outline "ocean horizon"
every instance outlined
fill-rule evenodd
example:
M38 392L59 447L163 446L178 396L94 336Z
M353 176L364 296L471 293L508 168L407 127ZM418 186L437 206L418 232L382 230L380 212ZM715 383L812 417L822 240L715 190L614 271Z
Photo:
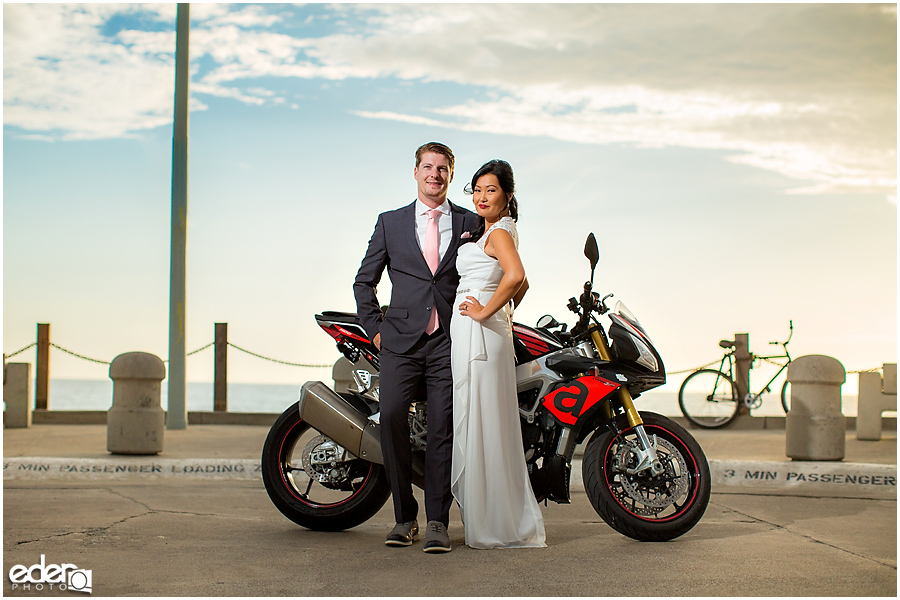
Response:
M299 399L300 384L228 383L227 403L229 412L242 413L281 413ZM109 410L112 403L112 380L50 379L48 401L48 410L85 411ZM638 409L652 411L668 416L681 416L677 398L677 391L648 391L634 401ZM189 411L213 411L213 382L187 382L187 407ZM768 394L764 397L762 407L751 412L755 416L784 416L778 394ZM842 411L845 416L857 416L857 395L845 393L842 397ZM167 387L163 381L161 396L161 406L167 409Z

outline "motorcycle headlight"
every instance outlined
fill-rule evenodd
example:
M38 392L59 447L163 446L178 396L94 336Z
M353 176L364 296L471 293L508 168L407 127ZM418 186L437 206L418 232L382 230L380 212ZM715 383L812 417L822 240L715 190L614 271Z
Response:
M659 367L658 362L653 354L644 342L636 337L632 337L632 341L637 349L640 355L636 360L637 363L642 365L654 372L658 371Z

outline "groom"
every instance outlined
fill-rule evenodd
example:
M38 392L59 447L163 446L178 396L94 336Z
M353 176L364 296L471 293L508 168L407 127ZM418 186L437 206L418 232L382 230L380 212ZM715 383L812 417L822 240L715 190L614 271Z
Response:
M380 215L354 283L357 310L366 332L381 352L380 376L381 440L385 467L392 493L396 524L384 543L390 546L410 546L418 533L418 504L413 495L410 435L408 417L411 402L421 399L423 389L427 403L427 445L425 465L425 509L427 521L424 552L449 552L451 548L447 529L451 503L450 478L452 451L452 384L449 327L459 276L456 267L457 250L464 235L476 229L478 223L476 214L451 204L447 199L448 188L453 179L454 157L449 147L432 141L417 148L414 174L419 196L412 204ZM392 283L391 303L382 317L375 289L386 267Z

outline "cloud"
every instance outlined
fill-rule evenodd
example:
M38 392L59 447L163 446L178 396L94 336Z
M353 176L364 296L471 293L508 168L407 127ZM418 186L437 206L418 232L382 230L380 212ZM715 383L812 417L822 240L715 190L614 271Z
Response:
M288 102L283 93L262 88L261 77L337 80L357 78L418 83L447 82L469 87L472 100L429 106L405 115L391 106L354 111L360 116L464 130L547 137L588 144L620 143L654 147L675 146L726 151L729 160L780 173L798 180L794 193L896 191L896 8L882 5L784 5L471 4L439 6L381 4L320 6L315 19L300 19L308 8L258 5L194 4L192 8L192 95L226 97L251 105ZM70 138L115 137L170 123L174 73L174 5L6 5L4 16L4 122L29 133ZM119 19L118 31L108 31L113 19Z
M136 131L162 126L171 122L171 109L174 84L172 55L146 52L147 43L140 44L138 51L131 51L125 46L105 40L99 32L110 17L131 8L112 5L84 5L62 8L57 5L44 4L4 6L4 124L65 139L88 139L127 136ZM147 34L143 38L150 39L159 35Z
M896 149L887 145L868 147L866 140L855 140L855 131L846 131L844 140L834 135L837 124L831 123L823 136L816 132L830 119L837 120L836 115L817 106L782 104L770 101L756 102L706 94L657 92L641 88L611 89L607 88L585 89L576 94L551 87L532 87L494 100L478 101L432 109L432 117L381 112L357 113L362 116L499 134L548 137L585 144L632 144L643 147L684 147L720 150L729 153L728 160L777 172L815 185L800 184L789 193L867 192L880 193L896 188Z
M378 7L370 18L370 36L335 36L318 44L317 56L330 65L352 64L369 70L369 76L473 84L490 91L487 98L455 105L430 107L414 115L398 114L391 118L461 129L554 138L583 143L627 143L643 146L679 146L727 151L732 161L767 169L800 180L792 193L889 192L896 189L896 11L876 6L740 5L566 5L467 5L442 13L434 7ZM370 116L387 119L389 111L369 111Z
M175 6L90 4L83 5L17 4L4 6L4 124L29 132L41 132L42 139L95 139L131 136L140 131L171 124L174 89ZM283 35L243 31L243 27L269 27L281 17L265 14L263 6L251 6L235 11L227 5L198 5L192 11L191 57L196 60L208 54L218 67L193 81L191 110L203 110L208 107L196 97L196 93L231 98L250 104L260 104L274 95L268 90L231 88L221 83L273 73L270 61L291 61L302 43ZM166 25L166 30L142 30L124 26L114 33L106 30L115 17L126 23ZM290 76L306 76L310 74L290 71Z

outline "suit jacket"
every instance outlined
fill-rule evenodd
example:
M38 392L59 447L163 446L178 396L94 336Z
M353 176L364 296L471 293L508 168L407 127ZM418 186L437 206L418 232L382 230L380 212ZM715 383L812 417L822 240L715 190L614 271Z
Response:
M461 238L464 232L473 232L479 224L477 214L450 203L452 226L451 241L435 273L431 273L416 238L415 206L415 201L406 207L380 214L354 283L354 293L362 325L371 339L380 332L382 347L397 353L407 352L422 335L430 319L432 307L437 306L440 323L448 333L453 305L460 277L456 268L457 251L460 244L468 241ZM383 317L375 291L386 267L392 284L392 293L389 307Z

